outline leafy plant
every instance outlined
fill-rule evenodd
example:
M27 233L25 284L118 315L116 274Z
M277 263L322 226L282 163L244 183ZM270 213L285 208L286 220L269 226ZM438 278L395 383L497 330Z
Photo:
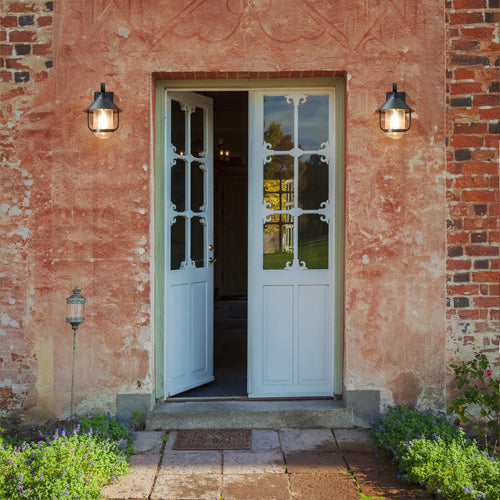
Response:
M385 413L372 416L369 432L382 447L387 451L394 451L399 443L425 437L440 436L444 441L449 442L457 438L459 435L458 429L454 426L450 424L443 413L435 413L431 410L420 411L403 405L387 407Z
M462 429L460 429L461 436L454 441L446 442L441 439L431 439L423 438L400 444L396 454L397 462L405 480L425 486L428 490L438 494L444 499L461 500L478 499L497 500L500 494L498 481L499 475L499 464L489 456L487 452L478 450L476 442L465 439Z
M484 354L477 354L473 360L461 363L460 365L451 364L450 367L454 370L458 388L462 393L455 397L447 411L448 415L454 413L458 415L463 423L471 422L474 408L479 408L479 413L484 419L488 427L485 428L477 423L473 426L476 431L484 436L487 444L489 431L487 430L491 429L497 438L500 434L499 415L499 399L500 391L498 378L493 377L493 372L489 362Z
M115 480L128 471L127 455L133 452L133 426L117 417L108 415L86 415L78 418L73 428L60 427L48 435L40 432L37 440L15 444L14 438L0 442L0 498L51 499L55 498L86 499L99 498L103 485Z
M125 452L128 456L134 452L134 425L117 416L112 416L109 412L106 414L96 414L89 416L88 414L77 417L77 426L82 431L92 430L94 437L102 441L111 440L117 442L117 450Z
M438 494L443 498L457 500L482 499L497 500L499 496L498 478L500 473L498 460L488 455L488 451L478 449L477 443L467 438L463 430L449 423L443 413L436 414L429 410L421 411L403 406L387 407L385 414L376 415L371 422L370 432L379 444L392 455L402 474L402 478L410 482L418 483L434 493Z

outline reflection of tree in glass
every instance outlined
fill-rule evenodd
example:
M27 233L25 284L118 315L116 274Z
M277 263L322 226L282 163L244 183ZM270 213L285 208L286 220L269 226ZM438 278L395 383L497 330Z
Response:
M273 120L267 127L264 132L264 142L271 144L272 151L288 151L293 148L292 138L290 134L285 135L282 129L282 124ZM293 178L293 162L291 163L288 156L284 155L275 155L270 163L266 164L265 175L265 179L283 179L292 176Z
M299 177L298 182L299 188L299 196L298 203L299 207L305 210L316 210L321 208L320 204L328 200L328 164L322 161L320 155L303 155L299 160Z

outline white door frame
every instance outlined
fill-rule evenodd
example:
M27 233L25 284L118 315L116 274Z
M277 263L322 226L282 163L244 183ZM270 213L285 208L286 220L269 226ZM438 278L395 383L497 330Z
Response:
M165 361L164 355L166 342L164 324L169 311L165 311L164 269L165 241L163 217L165 202L163 163L165 142L165 90L184 92L189 91L196 92L207 91L232 91L273 90L285 88L291 89L298 88L335 90L335 119L337 126L335 133L337 147L334 152L336 161L335 208L336 219L335 230L335 298L331 308L335 311L335 323L331 325L334 330L334 394L338 395L343 393L343 323L344 301L343 293L344 257L344 223L343 219L344 207L344 165L344 108L345 80L341 77L327 77L325 78L303 78L289 79L283 78L255 80L162 80L156 82L155 148L156 152L154 180L155 191L154 212L155 241L152 274L156 277L152 300L154 312L155 350L155 393L157 398L162 399L165 393L164 385Z

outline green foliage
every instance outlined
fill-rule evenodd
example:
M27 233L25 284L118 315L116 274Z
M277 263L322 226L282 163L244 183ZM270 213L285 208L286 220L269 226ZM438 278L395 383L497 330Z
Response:
M487 429L491 429L497 437L500 435L499 414L500 395L499 380L493 376L493 372L489 362L484 354L477 354L473 360L458 365L452 364L449 366L454 370L458 388L463 392L453 400L447 411L448 415L454 413L458 415L463 423L467 423L471 421L471 415L474 408L479 408L479 414L483 417L487 424L488 428L484 428L477 424L474 425L475 430L487 438L489 433Z
M479 499L499 499L498 477L500 472L498 460L488 455L488 451L479 450L476 443L468 439L462 429L457 428L448 422L443 414L435 414L429 410L423 412L403 406L387 407L386 413L374 417L371 423L370 432L379 444L392 455L402 474L402 478L410 482L418 483L422 486L446 499L460 500Z
M20 443L16 446L13 441L0 443L0 498L51 499L55 498L86 499L99 498L102 487L127 472L128 468L127 455L133 452L133 429L130 424L108 414L79 417L74 427L69 430L61 426L49 435L39 434L39 440Z
M459 432L457 428L449 423L444 414L440 413L436 414L430 410L420 411L401 405L387 407L385 413L373 417L370 423L370 427L369 431L378 443L387 451L395 450L399 443L420 438L438 436L445 441L449 442L455 439L459 436Z
M442 498L454 500L484 499L491 500L498 500L500 492L498 480L499 476L499 464L488 456L487 452L478 450L476 442L466 440L463 435L459 438L448 443L441 439L420 439L400 444L396 454L398 466L403 474L403 478L408 481L421 484L431 491L439 494Z
M117 416L112 416L109 414L102 414L86 415L78 417L76 426L80 426L80 431L86 431L91 429L95 438L102 441L111 440L117 442L117 449L129 455L133 454L134 450L134 429L133 425Z

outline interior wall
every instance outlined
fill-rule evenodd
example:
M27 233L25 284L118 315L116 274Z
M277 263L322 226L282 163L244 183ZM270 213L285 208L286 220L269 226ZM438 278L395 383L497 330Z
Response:
M248 92L239 92L204 92L204 94L214 99L214 209L215 236L214 253L216 259L214 273L215 299L247 298L247 281L248 209ZM221 140L225 151L230 151L229 158L221 161L217 154L218 145Z

